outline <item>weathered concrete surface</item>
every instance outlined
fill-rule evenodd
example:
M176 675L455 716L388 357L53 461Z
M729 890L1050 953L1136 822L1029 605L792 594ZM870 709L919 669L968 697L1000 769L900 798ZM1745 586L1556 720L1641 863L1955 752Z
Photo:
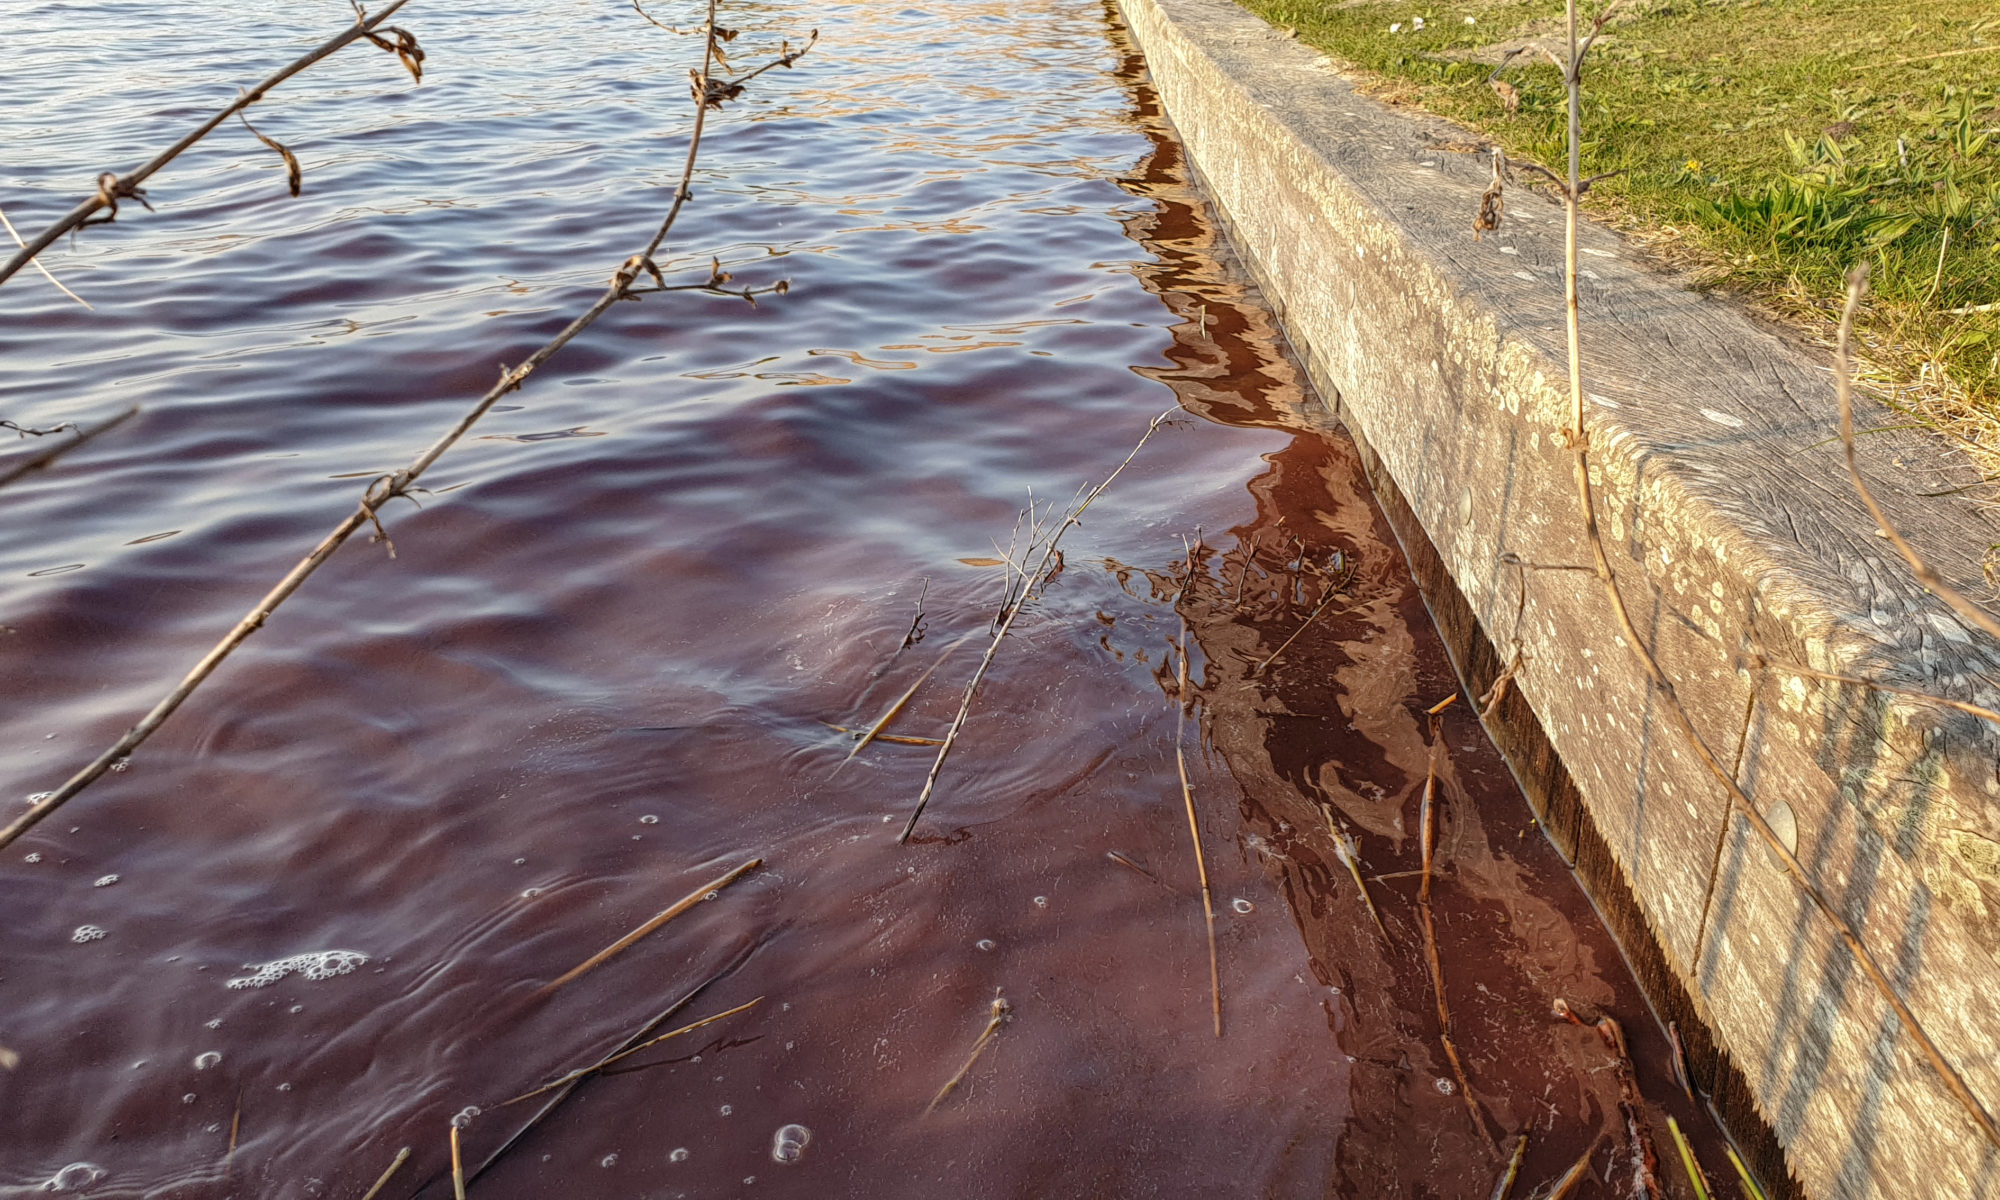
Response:
M1555 441L1567 411L1559 206L1516 188L1501 232L1475 242L1470 224L1489 170L1467 131L1368 100L1328 61L1225 0L1119 0L1171 119L1320 387L1379 462L1386 510L1405 513L1414 565L1433 563L1433 602L1473 686L1483 688L1518 642L1525 656L1515 717L1496 729L1557 841L1594 882L1655 998L1692 1041L1697 1073L1728 1121L1776 1166L1813 1197L1972 1197L2000 1192L2000 1158L1944 1089L1835 936L1663 718L1591 574L1508 566L1588 563L1567 452ZM2000 650L1918 587L1852 496L1831 437L1836 413L1826 356L1789 345L1727 304L1704 299L1645 267L1613 232L1589 227L1583 234L1586 379L1605 533L1634 614L1709 744L1739 765L1743 788L1774 821L1796 825L1798 856L1866 942L1988 1110L1999 1104L2000 788L2000 737L1975 718L1877 692L1753 670L1754 654L2000 707ZM1972 474L1929 439L1895 435L1866 438L1864 464L1892 515L1949 578L1985 595L1977 559L1999 537L1968 498L1918 496L1969 482Z

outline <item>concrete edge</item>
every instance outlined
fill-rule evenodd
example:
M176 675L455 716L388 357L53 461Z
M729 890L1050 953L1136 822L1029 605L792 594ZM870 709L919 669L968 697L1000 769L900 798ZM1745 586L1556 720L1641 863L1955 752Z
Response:
M1997 1188L1995 1155L1917 1055L1852 961L1657 716L1649 688L1611 628L1602 597L1570 572L1514 572L1500 554L1554 566L1588 561L1556 431L1565 409L1558 208L1516 191L1502 235L1474 243L1469 221L1487 177L1475 134L1363 98L1335 66L1226 0L1118 0L1196 170L1319 387L1361 442L1381 498L1470 689L1487 688L1518 641L1528 662L1492 727L1553 839L1586 878L1661 1015L1679 1027L1699 1083L1763 1175L1812 1196L1984 1196ZM1705 738L1741 759L1739 781L1767 814L1797 829L1798 855L1897 980L1920 1019L1981 1098L2000 1096L2000 1015L1987 1000L2000 933L1986 917L2000 909L2000 739L1978 721L1880 693L1749 671L1748 650L1995 706L2000 653L1917 587L1878 541L1827 450L1812 450L1833 428L1832 391L1825 368L1730 307L1698 298L1645 268L1612 233L1587 229L1586 338L1606 528L1616 569ZM1973 507L1920 497L1968 474L1932 441L1902 437L1865 446L1866 468L1898 521L1954 580L1979 579L1972 555L1999 538Z

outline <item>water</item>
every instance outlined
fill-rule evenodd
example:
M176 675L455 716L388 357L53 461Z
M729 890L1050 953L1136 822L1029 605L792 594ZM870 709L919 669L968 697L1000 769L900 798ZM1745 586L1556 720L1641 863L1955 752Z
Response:
M733 6L741 61L817 25L822 47L717 119L669 267L686 278L718 256L745 284L794 283L761 305L684 295L619 306L437 466L422 502L385 513L398 557L357 537L132 760L26 837L0 866L0 1041L23 1057L1 1080L0 1196L75 1185L94 1196L359 1196L405 1145L414 1151L385 1196L441 1195L454 1116L481 1195L1484 1195L1499 1172L1443 1062L1413 901L1426 708L1456 686L1345 440L1328 435L1260 300L1228 263L1133 61L1100 3L960 1L931 9L875 4ZM42 426L145 405L141 418L0 497L1 776L15 796L47 790L116 737L353 503L578 310L649 231L677 169L692 45L603 0L510 8L424 0L399 15L431 54L421 88L380 51L352 48L282 87L254 116L304 160L306 195L288 199L275 154L226 129L155 179L148 212L84 233L47 260L94 314L27 274L0 288L0 417ZM1622 1137L1617 1090L1594 1035L1546 1016L1554 995L1622 1017L1649 1097L1689 1120L1625 969L1461 704L1447 719L1439 932L1466 1069L1497 1130L1534 1126L1524 1185L1554 1177L1601 1131L1600 1172ZM271 20L244 10L93 2L28 6L12 25L0 201L24 231L63 211L98 170L128 166L345 18L335 4ZM954 639L987 624L1004 579L992 566L1029 495L1062 501L1118 464L1155 413L1185 404L1064 543L1064 568L1003 647L913 844L893 844L934 751L878 742L835 773L852 742ZM1199 698L1185 740L1215 902L1226 1037L1212 1036L1202 910L1175 761L1174 675L1185 620ZM720 973L673 1022L757 1007L621 1061L562 1097L503 1102L610 1053L675 1000ZM750 856L766 864L547 999L537 989ZM953 716L977 647L948 661L890 731L936 737ZM1325 805L1356 835L1389 936L1370 925L1325 834ZM980 1038L997 987L1012 1007L960 1085L923 1115ZM1294 638L1337 561L1348 597Z

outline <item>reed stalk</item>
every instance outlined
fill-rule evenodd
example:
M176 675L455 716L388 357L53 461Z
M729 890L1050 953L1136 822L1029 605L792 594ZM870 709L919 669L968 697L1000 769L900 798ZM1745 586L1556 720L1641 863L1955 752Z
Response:
M747 861L697 889L541 989L536 994L537 999L544 998L626 949L671 920L707 899L714 897L720 890L763 863L761 856Z
M946 1097L961 1084L997 1033L1000 1027L1011 1017L1011 1006L1001 993L1001 989L996 989L995 997L991 1003L989 1021L976 1040L965 1062L959 1069L939 1090L924 1110L927 1117Z
M1188 691L1187 648L1187 626L1183 616L1180 640L1176 710L1177 715L1175 753L1181 788L1190 829L1191 840L1199 877L1205 915L1208 955L1211 972L1211 991L1214 1036L1222 1038L1222 1009L1213 901L1201 840L1198 819L1185 759L1184 732ZM1192 555L1190 555L1190 575L1192 571Z

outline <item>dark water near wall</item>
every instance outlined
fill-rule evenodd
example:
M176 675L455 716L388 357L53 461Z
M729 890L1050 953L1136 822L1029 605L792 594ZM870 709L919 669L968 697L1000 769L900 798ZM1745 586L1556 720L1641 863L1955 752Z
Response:
M352 543L132 761L8 850L0 873L0 1038L23 1062L0 1078L0 1195L359 1197L403 1145L415 1154L382 1195L445 1194L446 1123L460 1111L477 1196L1485 1196L1499 1171L1442 1058L1414 896L1427 708L1456 686L1346 441L1306 431L1313 408L1263 306L1225 262L1139 72L1099 3L947 4L734 5L747 49L819 26L823 48L717 121L675 265L724 260L744 283L795 283L763 307L689 295L620 306L438 466L426 504L390 515L397 551ZM691 40L675 40L608 0L494 7L425 0L402 14L432 55L420 89L375 50L349 50L282 88L257 116L305 160L306 196L285 198L276 160L241 131L219 133L155 181L158 211L87 232L47 261L97 312L24 274L0 289L0 417L42 425L146 405L142 418L0 498L0 773L10 805L55 785L126 726L349 506L366 478L404 463L508 364L560 327L648 232L679 157ZM1666 1054L1612 948L1461 704L1445 724L1437 918L1458 1042L1491 1131L1534 1130L1520 1195L1601 1139L1584 1195L1629 1194L1619 1088L1595 1034L1548 1018L1555 995L1623 1018L1647 1094L1667 1102ZM336 5L256 9L99 3L23 5L11 23L0 144L0 202L22 229L39 228L99 169L128 166L343 18ZM839 724L864 727L996 604L1002 573L958 560L995 555L1028 497L1064 499L1125 457L1150 416L1184 403L1065 545L1066 566L1003 649L916 840L893 844L933 752L878 743L843 768ZM1201 906L1174 758L1173 670L1184 620L1195 660L1189 762L1217 904L1225 1038L1212 1036ZM763 997L760 1007L635 1056L584 1084L495 1159L543 1102L497 1103L607 1053L675 999L714 979L667 1028ZM679 897L754 855L766 865L548 999L536 990ZM951 658L894 727L907 736L942 732L977 654ZM1329 806L1357 836L1386 933L1371 925L1325 831ZM250 965L338 949L347 972L232 989ZM957 1092L923 1115L979 1036L997 987L1013 1012ZM773 1136L789 1123L811 1130L798 1162L773 1161ZM1352 567L1341 597L1300 633L1329 579ZM923 593L925 637L900 650ZM1183 589L1184 536L1202 571Z

